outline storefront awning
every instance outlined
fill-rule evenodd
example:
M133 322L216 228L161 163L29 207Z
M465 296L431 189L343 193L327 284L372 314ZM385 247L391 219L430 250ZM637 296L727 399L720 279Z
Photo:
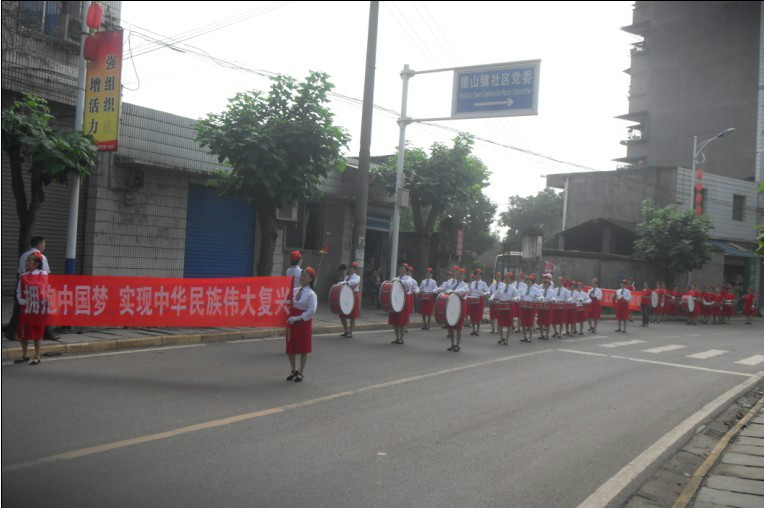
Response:
M750 251L734 243L711 240L710 242L714 248L718 250L723 252L727 256L731 256L749 258L755 258L758 256Z

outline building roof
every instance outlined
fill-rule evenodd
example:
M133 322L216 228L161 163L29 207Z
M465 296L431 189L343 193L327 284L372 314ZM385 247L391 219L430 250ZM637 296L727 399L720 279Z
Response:
M577 233L583 230L602 225L609 224L626 231L632 234L636 234L636 223L629 222L625 221L602 218L596 218L577 225L560 232L556 235L565 235Z
M729 242L725 242L714 240L709 241L714 249L721 251L727 256L741 257L748 258L757 258L757 255L735 243Z

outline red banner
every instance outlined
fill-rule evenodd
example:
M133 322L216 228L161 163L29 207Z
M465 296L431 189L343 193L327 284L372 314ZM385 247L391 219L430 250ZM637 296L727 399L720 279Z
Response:
M604 289L600 288L602 292L603 296L602 301L602 306L609 307L614 307L614 303L615 295L617 290L609 289ZM641 304L640 306L642 291L631 291L631 299L629 303L629 311L641 311ZM589 290L591 288L586 287L585 290Z
M286 327L291 297L292 277L285 276L240 278L193 279L99 276L45 275L23 275L22 280L22 297L25 301L21 315L22 322L26 324L65 326L192 327Z

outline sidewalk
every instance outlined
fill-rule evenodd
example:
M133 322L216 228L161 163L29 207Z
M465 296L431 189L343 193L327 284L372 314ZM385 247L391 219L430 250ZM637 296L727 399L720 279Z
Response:
M55 341L42 340L42 354L69 354L98 352L131 348L178 345L246 339L278 337L284 335L284 328L220 328L80 328L67 332L56 332L61 337ZM338 317L330 312L329 306L322 306L314 317L313 334L332 333L341 333L343 329ZM363 309L355 327L355 331L388 329L386 312L374 309ZM6 361L21 357L21 343L2 338L2 360ZM6 317L6 305L3 305L3 323L10 320L10 311ZM414 315L411 326L419 326L418 315Z

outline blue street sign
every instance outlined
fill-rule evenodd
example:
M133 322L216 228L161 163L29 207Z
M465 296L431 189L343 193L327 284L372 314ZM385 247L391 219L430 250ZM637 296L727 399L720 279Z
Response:
M454 70L454 79L452 109L452 118L474 118L508 116L537 115L538 111L538 95L540 60L535 60L478 67L467 67Z

